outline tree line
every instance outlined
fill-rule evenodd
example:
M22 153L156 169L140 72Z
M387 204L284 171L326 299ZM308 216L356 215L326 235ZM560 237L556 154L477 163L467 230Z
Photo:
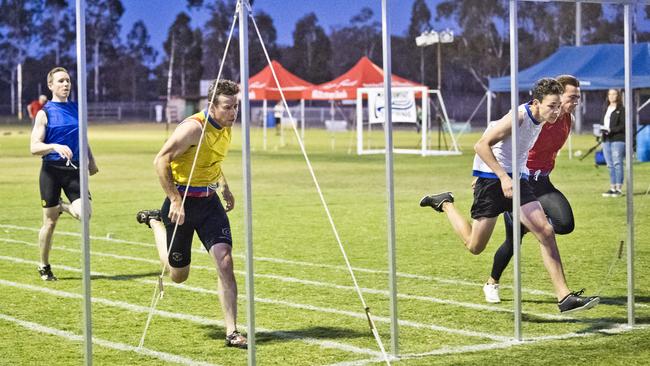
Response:
M113 101L151 101L166 95L167 75L172 53L174 53L172 95L199 96L199 80L216 78L235 10L236 0L187 0L167 32L161 55L151 44L149 31L142 20L135 22L125 37L121 37L121 20L125 9L121 0L87 0L86 23L88 98L90 102ZM506 75L509 71L508 0L444 0L431 10L425 0L414 0L411 6L410 24L405 35L392 35L393 73L432 87L437 85L436 47L416 47L415 37L442 22L456 24L455 42L442 45L443 90L450 94L471 93L480 94L486 90L488 78ZM23 97L29 99L46 90L44 71L55 65L67 66L74 75L76 62L74 7L70 0L0 0L0 82L10 87L0 88L0 96L6 101L15 93L16 65L23 64ZM255 11L255 18L270 57L278 60L288 69L304 79L314 83L323 83L349 69L364 55L381 66L382 58L380 14L364 7L344 25L324 29L315 13L308 13L295 22L292 45L277 44L277 32L272 17L263 11ZM532 65L555 51L560 45L575 45L575 4L564 2L538 3L521 1L519 8L520 69ZM603 43L620 43L623 39L623 6L582 3L582 44ZM253 26L249 21L249 51L251 76L267 64ZM223 70L223 77L239 80L238 36L236 27ZM193 26L188 12L192 10L208 11L211 15L205 24ZM650 19L650 5L636 5L634 17L636 23ZM650 42L650 32L634 31L633 42Z

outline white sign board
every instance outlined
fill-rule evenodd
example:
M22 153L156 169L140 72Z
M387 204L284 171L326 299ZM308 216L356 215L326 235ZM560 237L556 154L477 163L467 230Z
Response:
M392 122L408 122L415 123L417 119L417 115L415 98L415 94L413 90L406 90L402 91L392 91ZM370 123L384 123L385 103L383 92L380 90L373 90L368 92L368 97L369 119Z

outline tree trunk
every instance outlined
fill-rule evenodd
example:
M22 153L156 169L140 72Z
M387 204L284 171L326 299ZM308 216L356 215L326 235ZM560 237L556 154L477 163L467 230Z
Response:
M95 41L94 50L94 55L93 59L94 67L94 101L97 102L99 101L99 41L97 40ZM84 77L82 76L77 76L80 77Z
M186 83L185 76L186 78L185 65L185 60L183 57L181 60L181 94L182 96L186 96L187 95L186 90Z
M12 67L11 72L11 114L14 115L15 113L15 107L16 91L15 92L16 75L15 68Z
M132 103L135 103L136 101L136 74L135 67L132 71L132 86L131 84L132 92Z

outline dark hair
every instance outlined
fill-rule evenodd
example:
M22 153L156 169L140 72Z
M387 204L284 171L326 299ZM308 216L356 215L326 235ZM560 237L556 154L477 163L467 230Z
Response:
M609 99L608 95L610 90L613 90L617 92L617 96L616 103L617 107L619 107L623 106L622 94L621 90L613 88L609 88L611 89L608 89L605 99L605 108L606 110L609 105Z
M578 79L572 75L564 74L556 77L556 80L561 84L563 88L567 86L568 85L570 85L577 88L580 87L580 83Z
M537 100L541 102L546 95L561 95L564 90L561 84L556 79L550 78L542 78L536 82L531 92L532 94L532 98Z
M220 95L233 96L237 95L240 89L238 84L230 80L224 80L220 80L217 84L217 80L213 80L210 84L208 90L208 102L213 101L216 105L218 102L218 98ZM214 98L212 97L214 93Z
M60 67L55 67L49 71L47 75L47 85L49 86L53 81L53 75L58 72L65 72L69 77L69 73L66 68Z

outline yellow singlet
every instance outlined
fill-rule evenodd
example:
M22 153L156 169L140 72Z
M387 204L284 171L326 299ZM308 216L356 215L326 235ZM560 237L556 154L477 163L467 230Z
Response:
M207 120L205 111L201 111L187 118L183 123L191 123L190 119L196 120L203 125L207 123L205 130L204 139L201 144L190 186L195 187L206 187L217 182L221 178L222 174L221 164L227 154L231 140L231 127L220 127L215 120L211 118ZM196 145L193 145L181 155L173 160L170 165L175 184L187 186L193 160L196 153Z

